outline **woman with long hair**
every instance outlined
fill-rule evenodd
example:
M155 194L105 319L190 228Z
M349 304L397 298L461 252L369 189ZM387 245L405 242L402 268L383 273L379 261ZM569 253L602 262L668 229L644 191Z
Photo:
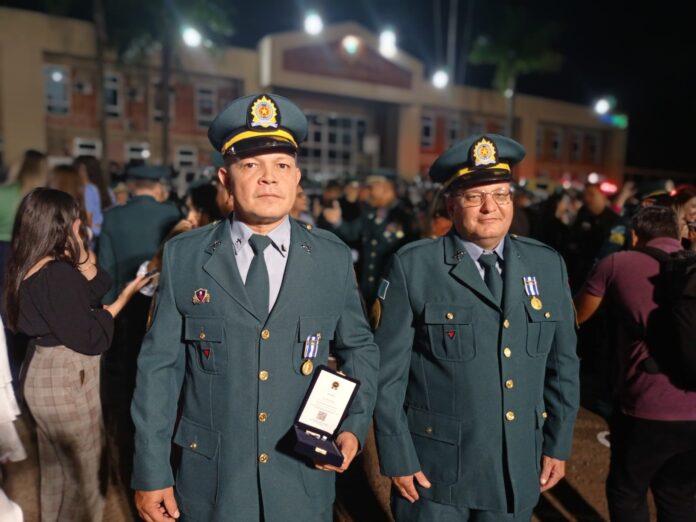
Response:
M45 184L48 171L47 163L45 154L31 149L26 151L15 175L11 175L8 182L0 186L0 292L4 287L5 267L10 244L14 220L17 208L21 199L30 191Z
M30 352L23 368L24 398L37 425L41 482L41 521L46 522L98 522L102 520L104 497L100 489L99 471L104 443L104 431L100 400L100 357L111 345L114 318L146 281L141 277L129 283L113 304L101 307L100 300L112 284L108 274L91 262L80 233L80 206L68 193L48 188L37 188L27 194L20 204L14 226L9 260L5 300L8 324L12 330L22 332L30 338Z

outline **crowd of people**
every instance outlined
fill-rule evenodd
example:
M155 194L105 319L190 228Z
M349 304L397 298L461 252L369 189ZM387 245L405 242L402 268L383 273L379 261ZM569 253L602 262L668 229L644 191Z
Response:
M292 102L275 94L237 99L211 124L210 141L225 160L216 177L194 180L182 198L168 187L169 168L140 164L125 169L125 182L109 185L96 158L83 157L50 168L45 154L29 149L0 190L0 285L12 376L38 432L42 521L101 521L104 499L100 478L106 426L119 442L122 486L137 490L132 511L152 520L181 516L217 521L234 512L243 520L281 520L289 508L303 520L330 520L334 485L326 471L344 472L364 442L373 411L382 472L394 481L393 513L397 520L528 520L540 494L563 478L579 398L580 368L599 376L599 401L591 406L611 421L612 455L607 490L612 521L647 521L647 490L652 487L661 521L696 520L696 391L674 380L663 368L648 372L644 363L654 349L646 339L649 315L661 305L654 294L662 263L642 247L683 255L696 249L696 186L627 182L613 195L599 182L543 193L512 182L511 168L525 156L521 145L500 135L474 136L455 145L435 161L428 178L405 183L395 171L383 169L317 186L302 179L295 155L306 130L305 118ZM284 439L307 387L314 363L328 363L330 350L343 371L363 382L336 439L345 464L304 466L287 454ZM245 115L262 103L283 114L282 132L251 129ZM0 418L0 458L23 458L21 443L2 424L18 413ZM176 479L169 465L172 438L181 455ZM325 340L315 355L306 350L313 335ZM573 294L580 328L576 337ZM271 488L284 492L271 499ZM487 415L499 410L503 420Z

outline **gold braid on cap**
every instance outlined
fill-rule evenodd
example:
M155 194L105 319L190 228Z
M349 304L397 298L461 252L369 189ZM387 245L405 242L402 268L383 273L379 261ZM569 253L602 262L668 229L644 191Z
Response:
M282 129L271 131L254 131L250 130L239 133L228 140L222 147L221 154L225 155L228 150L235 144L241 141L252 138L261 137L273 137L290 143L297 148L298 146L292 134Z
M488 166L484 169L478 168L473 168L465 167L459 170L454 174L443 184L442 189L443 191L447 189L453 182L462 177L473 172L481 171L498 170L502 170L510 173L511 169L508 163L498 163L494 165Z

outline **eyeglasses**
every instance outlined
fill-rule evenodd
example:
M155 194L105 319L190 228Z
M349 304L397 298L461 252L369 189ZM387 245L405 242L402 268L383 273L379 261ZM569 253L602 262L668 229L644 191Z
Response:
M462 199L465 207L478 207L483 205L486 196L489 194L497 205L502 206L509 204L511 201L511 191L482 192L474 192L460 193L456 195Z

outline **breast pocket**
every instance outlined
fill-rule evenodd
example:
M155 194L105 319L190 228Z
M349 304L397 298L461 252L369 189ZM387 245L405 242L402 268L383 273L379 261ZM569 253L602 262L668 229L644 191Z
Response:
M443 303L426 303L424 313L424 321L427 328L432 352L436 358L447 361L466 361L474 358L476 354L475 340L472 321L472 307Z
M541 309L538 310L534 309L529 301L524 302L528 318L527 335L527 351L529 355L534 357L548 354L551 348L555 334L557 323L563 319L560 309L557 302L550 300L544 300Z
M309 336L320 336L318 344L317 355L312 359L316 363L327 363L330 344L334 339L335 330L338 318L334 315L322 315L320 316L301 316L298 321L298 335L292 351L292 359L291 363L296 373L302 374L301 368L305 357L305 345Z
M198 369L205 373L218 374L226 369L228 357L227 348L224 341L224 317L215 317L185 316L184 340Z

